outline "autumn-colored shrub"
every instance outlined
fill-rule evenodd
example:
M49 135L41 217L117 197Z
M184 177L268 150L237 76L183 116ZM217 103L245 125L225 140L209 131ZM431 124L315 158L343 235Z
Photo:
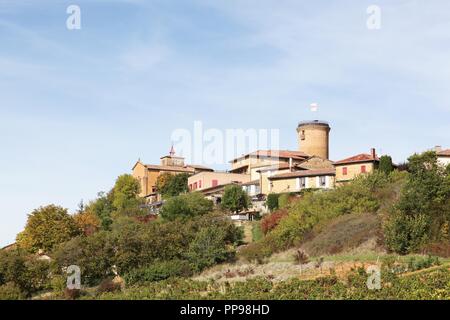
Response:
M282 218L286 217L288 213L287 210L282 209L268 215L264 217L261 221L261 228L263 232L265 235L276 227L279 223Z

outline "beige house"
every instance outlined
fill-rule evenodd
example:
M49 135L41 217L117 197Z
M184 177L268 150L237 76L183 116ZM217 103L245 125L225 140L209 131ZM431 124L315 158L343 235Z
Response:
M438 162L445 166L449 165L450 163L450 149L443 150L440 146L436 146L435 149L437 156Z
M335 172L334 168L328 168L326 169L322 169L302 170L274 175L268 178L269 182L269 193L275 193L298 192L305 189L330 189L335 187Z
M334 166L336 170L336 184L338 185L344 183L353 179L359 175L373 172L378 167L379 163L379 158L377 157L375 149L372 148L370 154L363 153L338 161L334 162Z
M201 191L205 189L213 188L218 186L233 183L245 183L250 181L250 174L241 174L225 172L211 172L203 171L197 173L193 175L188 178L188 184L189 190L194 191Z
M277 175L290 173L300 171L311 170L324 169L333 170L334 172L333 162L329 160L316 156L312 156L307 158L292 165L286 164L282 164L278 166L270 166L261 168L257 171L259 174L260 185L262 194L268 194L274 192L271 188L270 178Z
M292 165L301 162L310 157L308 155L300 151L278 150L260 150L244 155L231 161L232 168L229 172L236 173L250 174L255 169L267 166L273 166L290 164Z
M192 175L199 172L211 172L213 169L198 165L184 165L184 158L175 156L175 152L173 146L168 156L161 157L161 165L145 164L138 160L132 169L132 175L139 181L141 189L140 196L147 198L147 201L151 203L160 200L160 198L157 191L156 182L159 176L164 173L176 174L185 173Z

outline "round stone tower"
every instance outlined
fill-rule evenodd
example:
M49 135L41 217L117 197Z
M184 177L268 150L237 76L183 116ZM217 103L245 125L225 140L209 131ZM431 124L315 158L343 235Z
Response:
M324 121L317 120L308 121L300 122L297 128L299 143L299 151L303 152L311 156L315 155L325 159L329 159L329 137L330 127L328 123Z

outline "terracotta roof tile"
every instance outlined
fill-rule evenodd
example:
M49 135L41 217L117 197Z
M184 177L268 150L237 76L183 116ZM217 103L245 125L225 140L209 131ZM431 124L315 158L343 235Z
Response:
M450 149L445 149L447 150L442 150L438 152L437 153L438 156L450 156Z
M185 167L190 168L199 169L201 170L214 171L214 169L201 165L189 164L190 165L186 165Z
M172 166L154 165L145 165L146 168L151 170L168 171L185 172L194 173L195 169L194 168L177 166Z
M231 161L232 162L235 160L244 158L248 156L255 157L270 157L287 158L300 159L304 159L309 157L310 156L305 153L300 151L280 150L258 150L241 156Z
M367 154L363 153L338 161L334 162L334 165L341 164L357 163L361 162L378 161L379 161L379 159L376 155L375 158L370 154Z

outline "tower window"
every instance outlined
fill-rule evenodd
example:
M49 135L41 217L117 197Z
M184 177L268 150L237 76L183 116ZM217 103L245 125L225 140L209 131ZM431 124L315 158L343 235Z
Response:
M302 130L301 133L300 138L301 140L305 140L305 130Z

